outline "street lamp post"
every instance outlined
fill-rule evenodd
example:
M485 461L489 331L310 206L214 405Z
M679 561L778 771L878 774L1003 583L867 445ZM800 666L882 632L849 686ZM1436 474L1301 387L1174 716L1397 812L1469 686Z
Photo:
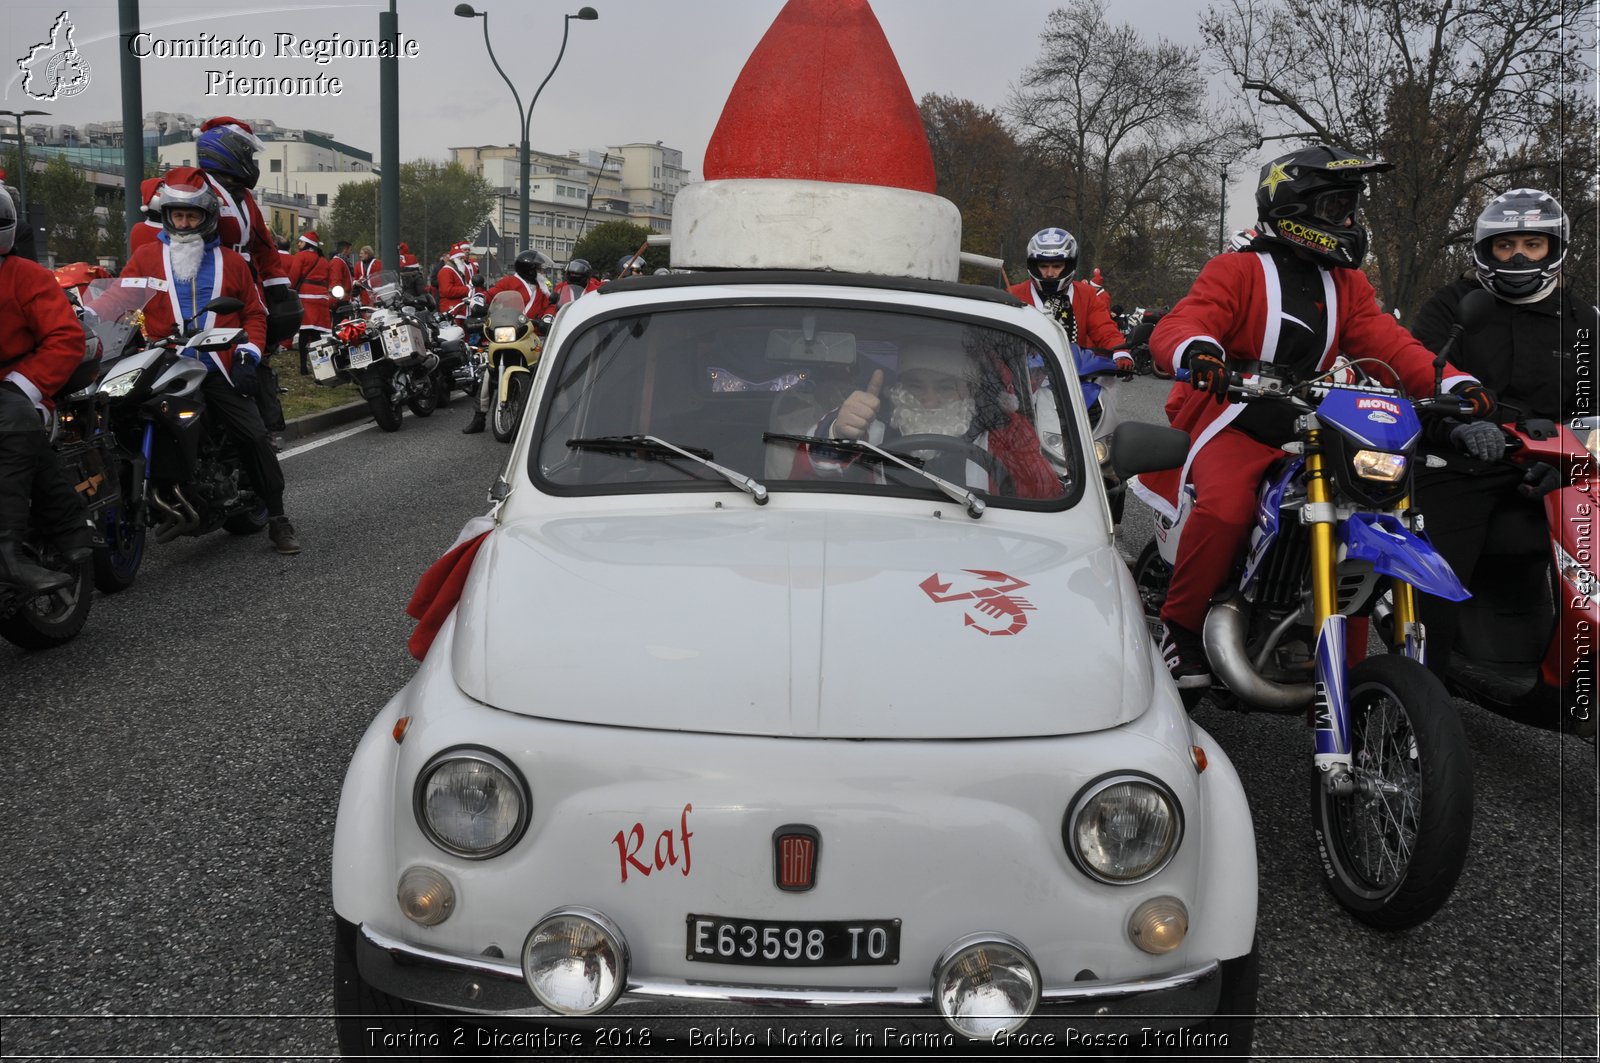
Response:
M18 147L18 167L17 184L20 203L16 205L19 218L26 220L26 189L25 180L27 168L25 141L22 122L24 117L35 116L47 116L49 112L29 109L21 111L0 110L0 114L12 117L16 120Z
M485 43L496 70L511 90L518 109L521 132L519 163L520 197L519 224L519 240L523 250L529 247L530 160L529 127L532 112L543 89L553 76L561 61L567 42L571 19L589 21L597 20L599 16L593 7L584 6L575 14L564 14L562 43L554 64L536 91L525 112L517 90L498 62L493 52L488 31L488 11L478 12L470 4L462 3L455 6L454 13L461 18L482 17Z

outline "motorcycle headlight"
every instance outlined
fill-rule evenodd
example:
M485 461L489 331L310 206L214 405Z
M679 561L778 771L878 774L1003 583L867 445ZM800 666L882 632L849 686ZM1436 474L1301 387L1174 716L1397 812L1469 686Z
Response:
M1170 791L1151 777L1129 774L1114 774L1089 783L1072 802L1063 823L1063 840L1068 856L1081 871L1099 881L1117 886L1142 882L1159 872L1176 853L1184 830L1179 804Z
M511 343L516 341L518 329L515 327L496 327L493 331L493 340L497 343Z
M1353 470L1358 477L1367 480L1385 483L1396 483L1404 476L1407 468L1407 458L1403 455L1386 452L1362 449L1355 452L1351 459Z
M456 748L437 755L419 773L414 792L414 813L420 828L431 841L446 852L470 859L487 859L509 850L525 832L531 811L531 796L519 773L505 760L483 749Z
M131 392L134 387L139 375L139 370L132 370L109 377L103 381L99 389L101 393L110 398L120 398Z

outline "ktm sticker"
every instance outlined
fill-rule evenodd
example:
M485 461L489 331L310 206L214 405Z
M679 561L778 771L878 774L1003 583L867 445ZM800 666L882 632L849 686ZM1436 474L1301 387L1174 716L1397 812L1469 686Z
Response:
M997 636L1015 635L1027 627L1027 613L1038 608L1025 598L1012 593L1030 584L998 571L968 569L964 573L976 578L977 585L955 593L949 593L956 581L944 582L936 572L918 585L935 604L968 601L974 603L963 615L963 624L986 635ZM963 580L964 585L971 585L973 581Z
M642 822L637 822L627 831L618 831L613 838L619 856L620 882L628 882L630 865L641 877L648 877L654 872L662 872L668 867L679 867L681 845L681 875L689 876L691 864L690 840L695 834L687 828L687 817L692 811L692 804L685 803L680 815L680 823L676 832L671 828L663 829L656 835L653 851L642 852L646 836L646 829Z

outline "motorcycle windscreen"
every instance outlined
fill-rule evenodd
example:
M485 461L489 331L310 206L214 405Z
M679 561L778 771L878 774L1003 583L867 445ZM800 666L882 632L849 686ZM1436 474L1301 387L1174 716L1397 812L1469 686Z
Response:
M1392 514L1356 513L1340 522L1337 530L1338 540L1345 545L1347 558L1370 562L1378 573L1403 580L1422 592L1451 601L1463 601L1471 596L1443 557L1424 539L1411 532Z

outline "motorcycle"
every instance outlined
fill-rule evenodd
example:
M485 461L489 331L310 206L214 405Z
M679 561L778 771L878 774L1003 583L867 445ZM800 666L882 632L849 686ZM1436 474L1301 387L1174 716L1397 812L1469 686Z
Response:
M1271 376L1272 366L1230 376L1229 392L1237 400L1289 403L1296 414L1296 435L1260 484L1255 526L1242 564L1213 601L1204 623L1203 642L1215 678L1210 693L1217 707L1305 716L1314 738L1311 790L1312 821L1326 883L1336 900L1361 922L1391 931L1424 923L1448 900L1466 859L1472 824L1472 773L1464 731L1443 685L1423 664L1425 649L1415 607L1415 589L1459 601L1467 593L1432 546L1418 535L1422 522L1409 503L1411 471L1421 427L1418 411L1461 412L1462 402L1452 397L1413 400L1365 375L1356 361L1340 383L1325 375L1296 385ZM1155 536L1136 560L1133 572L1153 635L1165 633L1159 615L1195 490L1183 485L1176 522L1156 512ZM1396 653L1365 657L1367 620L1386 588L1392 596ZM1206 691L1185 690L1185 701L1194 704Z
M1112 434L1121 422L1116 401L1119 381L1126 375L1110 357L1089 350L1077 357L1078 377L1089 416L1094 453L1102 474L1114 523L1120 524L1125 507L1126 487L1111 466L1110 445ZM1070 469L1054 402L1036 403L1039 413L1038 427L1044 453L1060 474L1067 475ZM1031 368L1042 376L1042 359L1039 365Z
M542 350L543 334L548 331L549 316L534 322L523 313L525 301L513 291L497 295L488 309L486 332L488 340L485 371L494 374L494 388L489 422L495 439L503 443L511 441L520 423L532 388L533 372L537 367Z
M438 406L439 386L434 374L440 358L427 348L421 311L403 301L397 273L386 271L376 274L370 287L372 306L344 302L347 294L340 285L332 295L347 315L332 331L313 342L308 357L315 383L329 387L342 382L354 382L369 405L380 428L391 433L402 426L402 407L409 407L416 417L429 417Z
M248 484L237 450L220 422L208 416L201 388L210 370L201 358L205 353L225 351L248 339L244 329L233 327L198 328L206 313L235 313L244 306L237 298L220 297L209 302L170 336L141 343L107 368L96 386L97 396L105 399L111 432L127 462L125 513L119 512L119 538L107 537L108 563L128 576L142 555L146 528L162 544L183 536L201 536L221 527L235 536L261 533L269 522L265 503ZM102 282L143 293L150 290L126 281ZM97 300L91 307L100 315L102 304Z

